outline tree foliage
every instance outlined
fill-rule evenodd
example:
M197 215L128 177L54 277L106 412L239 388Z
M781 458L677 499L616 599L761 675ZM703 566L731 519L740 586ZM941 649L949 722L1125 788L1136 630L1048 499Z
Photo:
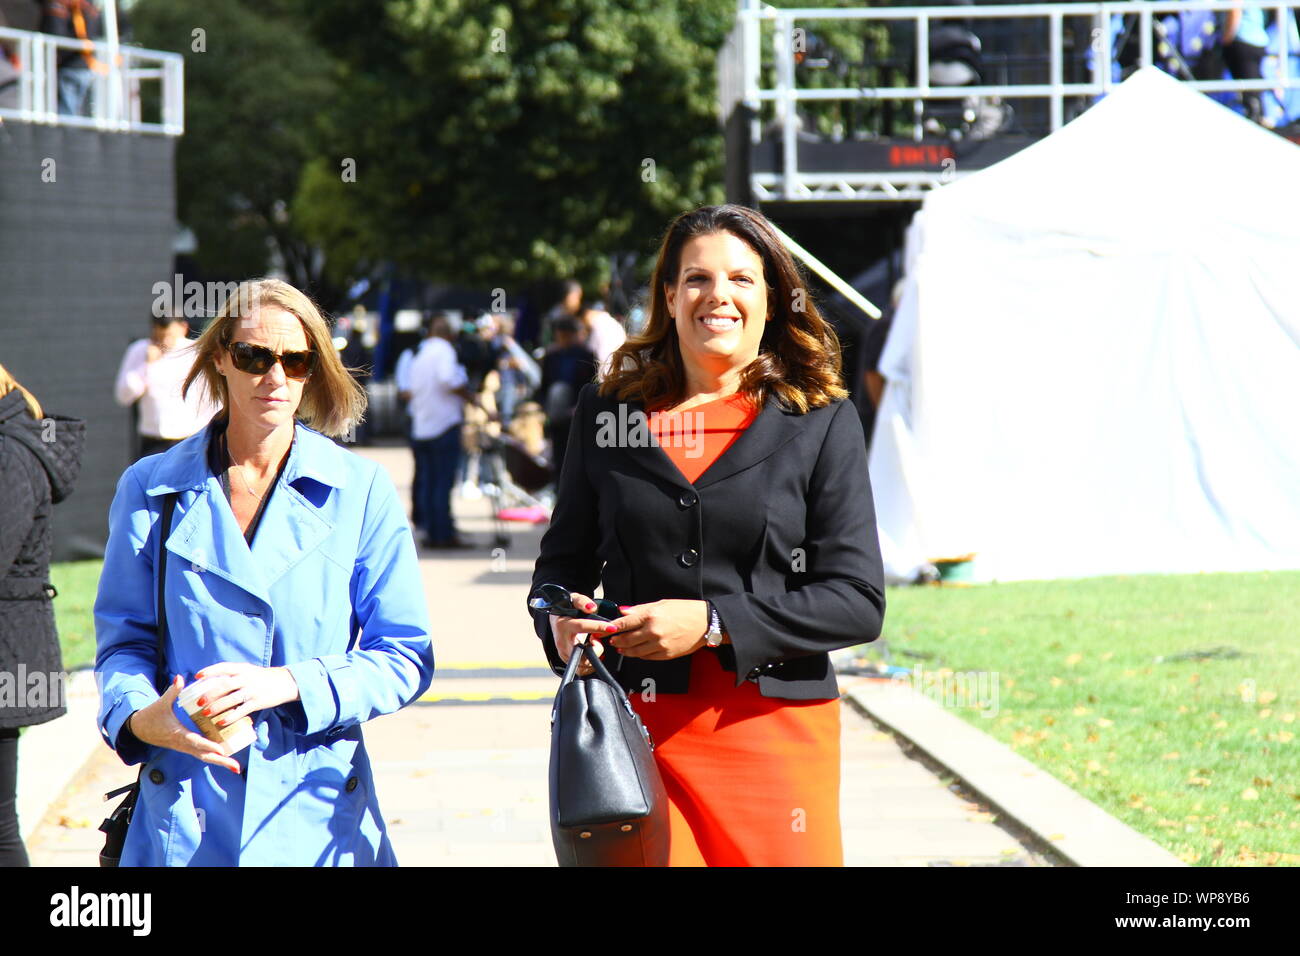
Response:
M510 4L473 0L407 0L378 5L362 0L317 0L306 10L313 34L336 67L337 97L323 119L328 150L309 165L294 203L294 215L337 264L392 260L407 270L439 280L496 287L569 275L596 277L604 257L614 250L651 251L671 215L695 205L722 200L723 149L716 103L716 53L732 23L732 0L520 0ZM344 163L355 161L355 182L344 181Z
M298 226L291 207L304 166L318 151L318 118L335 98L334 70L318 46L303 30L296 6L291 0L258 3L251 0L139 0L130 11L135 40L144 46L185 55L185 134L178 142L176 158L178 217L199 240L195 261L203 273L227 279L263 274L278 258L291 282L329 301L333 290L319 286L325 263Z

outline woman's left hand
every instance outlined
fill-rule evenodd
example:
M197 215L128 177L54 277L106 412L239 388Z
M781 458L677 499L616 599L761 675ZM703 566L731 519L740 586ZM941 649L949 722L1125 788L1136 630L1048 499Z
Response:
M253 713L299 699L299 689L291 672L285 667L264 667L246 663L223 662L203 668L195 674L196 679L212 679L211 688L207 688L199 702L218 725L225 726Z
M669 660L693 653L706 645L704 636L710 626L707 601L674 599L669 599L628 607L624 616L613 621L620 629L606 641L624 656L649 660Z

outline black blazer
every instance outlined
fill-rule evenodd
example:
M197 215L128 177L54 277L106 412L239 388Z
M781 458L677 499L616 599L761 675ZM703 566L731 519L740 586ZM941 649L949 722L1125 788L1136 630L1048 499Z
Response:
M640 402L599 397L596 384L587 384L580 393L550 526L543 538L531 588L550 582L593 597L598 581L605 597L625 606L669 599L712 600L732 643L718 648L725 669L737 671L737 682L755 679L763 697L825 700L839 695L827 651L872 641L880 635L885 603L882 568L862 427L854 406L841 400L801 415L771 399L734 443L691 485L659 446L629 447L608 424L636 420L633 411L645 412ZM623 657L607 644L604 659L628 692L686 693L693 654L661 663ZM545 612L531 612L552 669L561 670Z

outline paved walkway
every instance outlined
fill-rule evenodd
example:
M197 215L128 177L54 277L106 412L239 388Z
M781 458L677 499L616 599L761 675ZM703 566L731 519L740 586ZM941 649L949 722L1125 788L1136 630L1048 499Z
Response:
M456 499L458 527L485 546L476 552L423 554L421 566L434 627L437 674L425 701L365 726L377 787L396 851L403 865L555 865L548 831L546 782L549 706L557 680L548 672L523 607L543 527L510 526L511 547L493 551L487 501ZM845 704L844 713L842 811L848 865L1040 865L1044 862L996 824L987 807L953 792L942 778L908 757L897 741ZM94 865L102 837L95 829L106 811L100 795L134 777L101 743L90 725L81 751L64 759L88 762L29 837L29 851L36 865ZM365 448L360 451L388 468L404 500L409 500L410 460L404 448ZM23 755L24 765L49 755Z

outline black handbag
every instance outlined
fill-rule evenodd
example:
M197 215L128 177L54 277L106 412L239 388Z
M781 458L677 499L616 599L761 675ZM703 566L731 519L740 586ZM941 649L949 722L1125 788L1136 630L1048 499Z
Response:
M623 690L588 643L576 647L570 658L553 705L549 781L552 838L559 866L667 866L669 833L666 792L653 754L653 742ZM582 678L577 675L578 664L584 657L593 664L593 673Z
M97 828L105 834L105 844L99 855L100 867L118 868L134 809L139 796L143 765L134 783L104 795L106 801L125 793L124 799ZM156 590L158 633L156 656L155 689L157 689L164 663L163 651L167 630L164 595L165 570L167 549L165 543L169 535L177 495L173 492L165 497L161 516Z

